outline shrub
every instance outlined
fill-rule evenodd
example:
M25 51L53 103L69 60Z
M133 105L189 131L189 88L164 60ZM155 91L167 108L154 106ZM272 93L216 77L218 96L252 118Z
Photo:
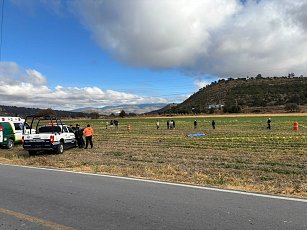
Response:
M285 111L290 112L299 112L300 108L299 110L299 105L295 103L287 103L285 106Z

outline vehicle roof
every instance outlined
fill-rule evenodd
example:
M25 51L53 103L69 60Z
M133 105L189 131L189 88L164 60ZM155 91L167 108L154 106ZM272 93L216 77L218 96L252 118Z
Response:
M20 117L11 117L1 116L0 119L0 121L5 122L10 122L8 121L16 123L19 122L25 122L23 121L25 120Z

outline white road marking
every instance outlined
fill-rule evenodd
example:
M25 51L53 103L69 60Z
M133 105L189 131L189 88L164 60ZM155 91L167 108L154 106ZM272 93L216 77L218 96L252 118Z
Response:
M302 202L307 203L307 199L301 198L296 198L286 197L274 195L269 195L265 194L248 192L235 190L225 189L210 187L205 187L193 185L176 183L159 181L152 180L146 179L118 176L103 174L98 174L82 172L75 171L71 171L59 169L49 168L37 167L20 165L16 165L0 163L0 165L8 166L25 168L41 170L60 172L70 173L77 174L94 176L111 178L127 180L136 181L166 185L176 186L190 188L205 190L221 192L236 194L243 195L259 197L275 199L293 201Z

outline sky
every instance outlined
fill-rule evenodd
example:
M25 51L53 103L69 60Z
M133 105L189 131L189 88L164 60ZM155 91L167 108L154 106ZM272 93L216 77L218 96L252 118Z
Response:
M0 54L0 104L28 107L68 110L85 107L101 107L109 105L155 103L180 103L206 85L221 78L238 77L253 77L260 73L264 76L286 76L290 73L307 76L307 0L180 0L0 0L3 14Z

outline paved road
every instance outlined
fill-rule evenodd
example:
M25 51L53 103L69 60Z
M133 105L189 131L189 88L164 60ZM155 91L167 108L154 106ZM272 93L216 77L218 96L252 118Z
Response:
M217 191L190 187L108 177L39 169L0 165L0 229L145 229L288 229L307 229L307 200L287 200Z

